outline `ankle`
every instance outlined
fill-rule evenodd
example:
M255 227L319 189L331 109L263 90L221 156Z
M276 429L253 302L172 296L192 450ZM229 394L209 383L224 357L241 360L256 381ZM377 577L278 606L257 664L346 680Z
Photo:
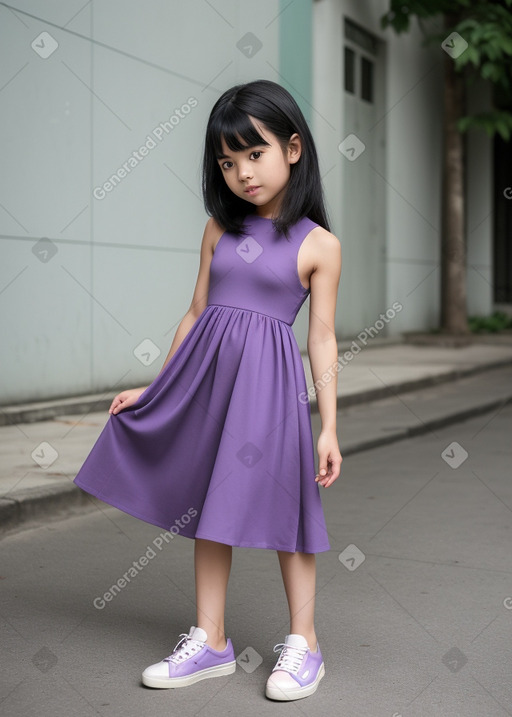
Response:
M209 631L205 628L203 628L207 634L206 644L213 649L217 651L224 651L227 645L227 641L224 632L217 630L211 630Z
M294 634L298 634L304 637L307 642L311 652L317 652L318 643L317 638L315 632L290 631Z
M227 646L227 638L220 638L216 640L213 640L208 637L205 643L214 650L221 652L225 650Z

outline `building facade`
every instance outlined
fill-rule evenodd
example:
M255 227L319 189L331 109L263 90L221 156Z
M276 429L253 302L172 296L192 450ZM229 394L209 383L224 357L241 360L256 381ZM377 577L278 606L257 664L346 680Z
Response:
M48 6L29 0L0 8L5 61L1 71L2 208L0 230L4 258L0 270L2 313L2 405L148 385L160 370L177 327L191 301L199 264L199 248L206 218L200 192L203 137L209 110L222 91L235 84L265 77L281 83L294 95L310 123L317 145L333 232L341 239L343 262L336 321L338 338L349 339L378 322L381 337L438 325L442 125L442 48L425 49L416 23L403 37L379 27L388 2L344 0L263 0L256 4L232 0L169 2L54 3ZM468 136L468 284L470 313L489 313L493 307L493 143L482 134ZM308 301L293 326L300 348L306 349ZM485 88L476 88L470 101L486 104Z

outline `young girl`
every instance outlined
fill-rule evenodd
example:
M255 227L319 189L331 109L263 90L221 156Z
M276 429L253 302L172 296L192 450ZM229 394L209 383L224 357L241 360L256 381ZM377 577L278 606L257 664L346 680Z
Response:
M231 674L237 667L232 642L224 633L224 610L233 546L277 550L290 614L290 632L274 651L282 650L265 688L267 698L290 701L314 694L325 670L314 627L315 553L330 550L318 485L328 487L338 478L342 461L336 433L336 378L337 346L334 327L336 299L341 269L340 241L329 232L315 147L308 127L296 102L286 90L273 82L261 80L230 88L214 105L207 125L203 165L203 196L209 218L203 235L198 276L190 308L180 324L160 374L148 387L121 391L112 401L109 420L74 481L82 489L142 520L194 539L197 624L181 635L171 655L143 670L142 684L156 688L184 687L202 679ZM308 352L315 384L330 368L332 377L317 393L322 426L317 445L320 471L315 472L309 401L301 356L291 326L308 294L310 298Z

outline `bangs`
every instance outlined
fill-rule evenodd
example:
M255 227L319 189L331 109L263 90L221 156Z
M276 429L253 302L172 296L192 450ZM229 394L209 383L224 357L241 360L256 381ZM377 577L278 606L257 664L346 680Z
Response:
M259 147L263 149L277 142L284 153L292 135L296 132L301 139L302 149L299 161L291 164L289 178L278 209L278 213L272 220L275 229L289 239L289 229L302 218L307 217L329 231L329 225L324 203L321 179L315 145L308 125L296 101L286 89L269 80L257 80L234 86L224 92L215 103L210 113L205 135L201 184L205 210L224 230L239 236L246 235L245 218L256 211L254 204L230 189L223 169L224 149L228 155L237 152L248 153ZM270 132L269 140L263 138L261 131L265 136Z
M270 145L260 134L246 113L232 105L227 105L221 116L217 116L210 129L211 134L210 138L213 146L214 153L217 158L222 158L223 154L222 139L224 139L229 149L233 151L239 151L259 145Z

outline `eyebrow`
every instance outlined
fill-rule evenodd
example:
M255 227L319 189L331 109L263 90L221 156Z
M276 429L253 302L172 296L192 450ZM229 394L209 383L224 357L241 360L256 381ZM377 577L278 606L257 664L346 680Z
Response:
M255 148L256 147L266 147L270 145L266 144L260 143L261 144L257 144L249 146L244 147L244 150L238 150L241 151L247 150L251 149L251 150ZM215 159L220 160L230 158L230 155L222 154L217 154Z

